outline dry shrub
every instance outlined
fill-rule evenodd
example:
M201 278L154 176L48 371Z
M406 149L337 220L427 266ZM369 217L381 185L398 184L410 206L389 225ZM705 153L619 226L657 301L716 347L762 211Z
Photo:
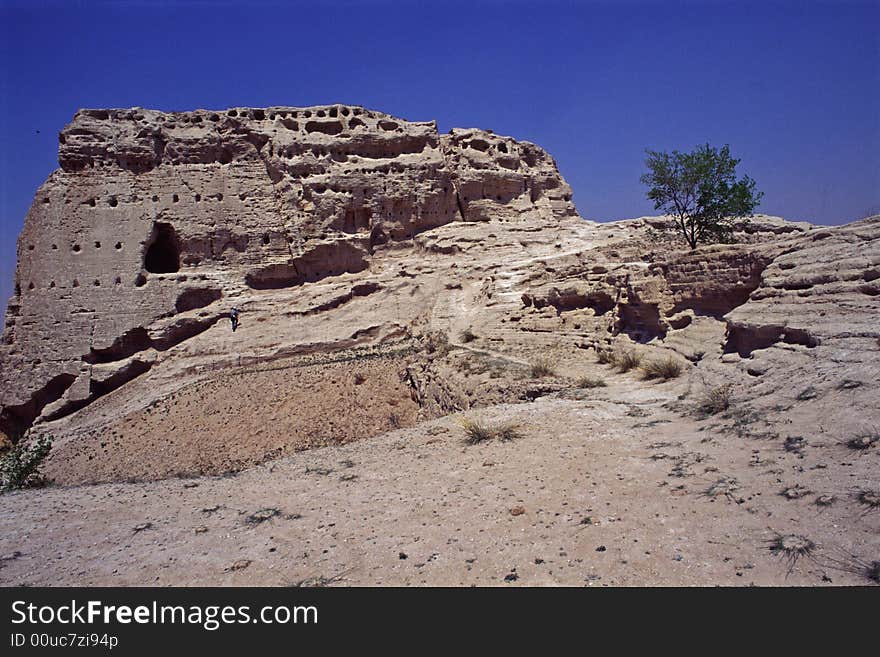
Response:
M613 362L621 373L624 373L636 368L641 364L642 358L641 354L632 349L624 349L615 353Z
M723 384L723 385L707 390L698 403L697 411L700 415L707 416L723 412L730 408L732 397L733 384Z
M606 349L597 350L597 359L598 363L603 364L614 364L614 352L610 350Z
M880 439L880 433L876 432L864 432L845 441L845 445L852 450L861 451L867 450L873 447Z
M683 370L682 364L677 360L671 357L668 357L657 360L648 361L641 366L644 379L658 379L668 380L680 376Z
M530 376L533 378L540 378L554 375L555 373L552 363L548 358L542 358L534 361L530 364Z
M463 418L459 422L466 434L465 442L470 445L477 444L495 439L504 442L511 441L522 437L515 425L509 423L505 423L497 425L487 425L471 419Z
M592 388L605 387L607 386L606 382L602 379L597 377L591 377L585 376L578 379L577 384L577 388L587 389Z

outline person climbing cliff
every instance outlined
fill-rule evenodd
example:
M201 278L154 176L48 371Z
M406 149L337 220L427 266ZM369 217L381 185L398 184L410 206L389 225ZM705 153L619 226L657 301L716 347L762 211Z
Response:
M229 315L231 322L232 331L234 332L237 328L239 324L239 318L240 312L237 308L233 307L229 313Z

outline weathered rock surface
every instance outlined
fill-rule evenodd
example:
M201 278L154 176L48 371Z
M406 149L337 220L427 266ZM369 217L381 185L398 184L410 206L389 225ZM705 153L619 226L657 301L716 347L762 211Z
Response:
M106 484L11 494L0 507L0 547L27 555L0 568L0 581L17 583L290 583L324 576L343 583L500 583L515 565L520 584L866 583L880 547L876 508L880 369L880 216L833 229L761 215L737 227L735 244L682 248L660 216L598 225L580 218L553 160L539 147L476 129L439 135L433 123L413 123L351 106L163 114L146 110L83 111L61 134L60 167L38 192L20 240L17 285L0 350L2 429L56 437L45 471L56 484ZM681 376L660 382L601 363L597 356L617 349L681 364ZM492 423L514 423L521 439L466 447L456 414ZM792 532L810 539L816 550L799 561L772 542ZM292 519L241 530L241 514L278 507ZM166 550L131 548L131 527L149 522ZM225 316L234 305L243 311L235 333ZM723 396L723 409L701 411L714 393ZM245 570L228 569L244 555L253 563ZM230 538L220 546L210 535L215 530Z
M223 113L204 111L168 114L149 110L82 110L59 135L59 169L39 188L19 240L16 292L9 306L0 373L1 430L14 431L27 427L42 413L48 419L71 412L149 368L156 350L161 353L211 327L228 307L252 290L289 288L370 267L375 252L452 221L478 221L496 210L512 221L522 217L547 221L575 215L570 191L549 156L537 146L477 130L457 131L441 138L433 122L413 123L358 107L328 106L307 108L231 109Z

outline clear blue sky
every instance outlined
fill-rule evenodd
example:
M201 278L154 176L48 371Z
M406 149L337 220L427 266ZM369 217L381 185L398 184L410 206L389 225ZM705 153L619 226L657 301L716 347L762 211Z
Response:
M78 108L139 106L171 110L343 102L363 105L412 120L437 120L441 130L475 126L535 142L548 149L573 188L580 213L590 219L609 220L653 213L640 182L645 148L686 150L705 142L727 144L766 195L759 211L831 225L880 211L880 2L775 2L667 1L569 2L538 0L457 2L341 0L331 2L81 1L0 0L0 308L11 294L17 235L36 189L57 165L57 134Z

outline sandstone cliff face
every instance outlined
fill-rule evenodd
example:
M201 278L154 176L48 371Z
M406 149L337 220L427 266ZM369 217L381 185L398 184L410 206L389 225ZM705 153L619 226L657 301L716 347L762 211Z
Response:
M20 239L17 283L0 349L0 431L55 438L42 473L59 485L114 483L21 492L3 497L0 582L14 584L287 584L341 579L356 584L500 584L513 573L526 584L728 584L876 583L880 438L880 216L829 229L762 215L736 226L737 243L687 249L657 216L603 224L581 220L551 157L534 145L474 129L439 135L433 123L412 123L356 107L336 106L171 114L136 109L80 112L60 136L60 168L38 191ZM465 444L461 418L517 428L516 440ZM613 349L679 370L667 380L604 358ZM259 509L278 509L278 517L242 532L243 519ZM780 552L786 541L815 547L800 563ZM234 305L243 311L236 332L223 319ZM146 527L145 542L133 541L132 527Z
M531 360L555 357L570 377L595 366L596 351L625 347L682 359L696 382L739 381L749 392L767 391L768 399L798 381L845 362L852 380L877 370L879 229L877 218L830 230L762 215L737 227L737 243L689 250L663 231L665 218L648 217L604 225L582 220L574 210L569 189L549 155L535 145L475 129L439 135L434 124L409 122L358 107L238 109L170 114L146 110L82 110L60 135L60 167L38 191L20 239L17 281L0 350L0 430L13 435L30 426L56 435L51 475L68 482L220 471L262 461L265 455L376 435L404 423L473 407L556 394L565 384L528 378ZM217 432L234 413L243 437L234 451ZM204 417L191 416L185 441L175 446L183 403L196 406ZM871 403L867 386L829 415ZM233 305L243 310L243 326L234 334L224 319Z
M424 231L452 222L530 219L549 224L575 214L570 191L551 158L537 146L477 130L458 130L440 137L434 122L410 122L359 107L337 105L306 108L283 107L166 113L141 109L80 111L59 135L59 169L38 189L19 240L15 295L10 302L0 355L0 430L17 433L42 414L47 420L65 415L150 369L158 355L209 328L249 291L292 288L329 277L368 270L377 251L390 249Z

